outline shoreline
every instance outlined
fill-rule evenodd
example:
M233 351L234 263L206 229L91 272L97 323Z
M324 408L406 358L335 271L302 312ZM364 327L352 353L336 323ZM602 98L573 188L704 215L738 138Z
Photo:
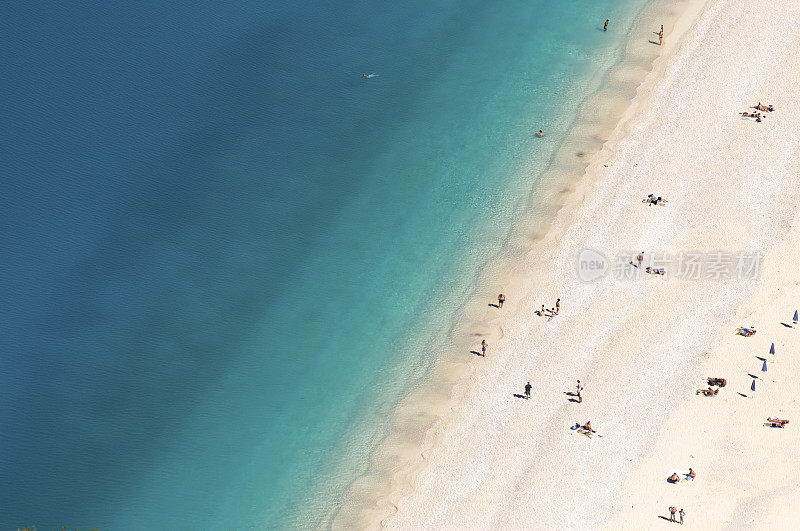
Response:
M800 16L800 5L760 6L776 12L771 32L750 32L748 16L754 6L741 0L694 2L678 21L684 36L670 42L630 106L545 235L516 263L515 280L529 289L519 292L501 283L509 312L487 312L485 303L496 295L497 288L467 308L472 344L487 336L492 347L486 359L472 360L470 377L455 382L449 402L444 391L432 392L443 415L422 441L396 439L394 448L375 458L393 480L387 485L372 477L378 500L357 519L334 521L334 526L465 528L583 528L590 522L612 528L648 529L668 524L667 506L686 508L688 523L708 527L772 528L796 518L789 503L799 492L792 472L797 463L792 431L763 427L766 416L795 419L800 410L795 397L800 368L790 354L800 341L788 323L800 297L800 284L792 267L800 240L800 219L795 182L800 163L793 141L799 131L791 118L800 112L795 81L800 33L790 22ZM708 268L714 253L763 258L763 275L687 278L673 259L666 277L644 275L627 263L642 248L650 259L701 252ZM613 273L588 284L577 278L576 257L591 248L612 261ZM695 395L707 376L727 378L729 386L713 399ZM737 115L759 101L777 105L760 125ZM668 471L692 466L698 478L685 486L666 483ZM560 296L563 310L552 323L533 315L542 302L549 306ZM591 419L598 434L590 439L575 435L568 426ZM666 207L643 206L639 200L652 192L670 199ZM587 386L580 407L569 398L577 377ZM760 335L746 339L734 334L736 326L755 325ZM532 401L517 399L526 379L533 382ZM413 425L415 409L404 403L407 425ZM769 372L761 374L756 358L769 360ZM773 341L782 357L766 354Z
M615 132L626 123L657 61L681 39L689 24L678 25L681 20L706 4L706 0L685 0L676 5L665 0L653 0L637 14L619 63L604 74L598 89L581 102L579 112L539 180L539 186L529 200L524 215L513 224L504 253L481 272L478 286L498 286L492 289L478 288L464 307L463 317L448 333L454 348L442 355L421 387L411 392L396 408L389 435L382 440L371 456L369 470L354 480L343 504L326 519L331 527L378 527L397 510L396 500L412 493L415 480L425 467L426 453L436 447L447 427L459 423L453 408L472 388L478 367L462 353L473 347L475 336L486 337L491 345L503 338L504 332L497 323L498 315L486 309L486 301L494 298L499 291L517 295L504 306L503 319L507 321L516 315L518 301L529 298L535 288L532 279L544 272L544 264L531 264L528 256L544 246L550 247L573 221L590 188L597 185L602 176L590 174L591 167L600 163ZM653 31L655 21L664 22L666 39L663 49L642 40Z

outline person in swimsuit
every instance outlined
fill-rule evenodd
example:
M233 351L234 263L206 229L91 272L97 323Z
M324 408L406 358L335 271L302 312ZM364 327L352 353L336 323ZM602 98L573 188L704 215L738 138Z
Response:
M706 397L712 397L717 395L719 391L719 389L714 390L709 387L708 389L698 389L695 394L701 394Z
M498 296L498 307L501 308L503 307L503 304L505 300L505 298L504 294L500 293Z
M555 307L555 313L558 314L560 310L560 299L561 298L557 299Z
M690 469L689 467L689 472L688 474L689 478L693 480L695 478L696 474L691 467Z
M580 381L581 380L577 380L577 392L576 392L578 400L578 403L582 403L582 394L583 386Z
M604 26L603 31L607 31L607 28L609 24L609 19L607 19L604 24Z
M531 383L529 381L525 386L525 398L528 399L530 398L530 394L532 387Z
M543 137L543 132L544 131L540 130L535 134L539 137Z
M481 345L482 352L482 356L484 356L485 357L488 344L485 339L483 339Z

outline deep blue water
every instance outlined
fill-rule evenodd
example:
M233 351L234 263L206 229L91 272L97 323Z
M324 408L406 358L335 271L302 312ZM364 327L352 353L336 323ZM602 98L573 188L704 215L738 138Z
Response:
M246 529L318 523L362 465L396 401L425 375L482 266L502 249L511 225L537 186L530 167L543 169L575 117L578 103L598 86L598 75L618 61L625 33L645 0L386 1L233 2L174 0L170 2L7 2L0 18L0 221L0 480L0 528L29 525L119 529ZM549 133L541 140L531 134L541 127ZM611 32L599 31L610 16Z

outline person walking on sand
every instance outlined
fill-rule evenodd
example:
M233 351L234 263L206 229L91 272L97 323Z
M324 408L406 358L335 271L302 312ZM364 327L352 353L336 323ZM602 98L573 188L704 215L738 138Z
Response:
M607 28L609 24L609 19L605 19L607 20L605 21L603 31L607 31Z
M560 298L558 298L556 302L555 309L555 313L558 314L560 310Z
M662 45L664 29L663 25L661 25L661 28L659 34L658 33L659 39L659 46L661 46Z
M582 403L582 394L583 386L580 381L581 380L577 380L577 393L578 403Z
M488 344L485 339L483 339L481 344L482 356L485 357Z
M501 308L503 307L503 304L505 300L505 297L503 293L500 293L498 296L498 307Z
M679 512L680 524L683 525L684 521L684 517L685 513L683 509L681 508Z
M528 382L525 386L525 398L528 399L530 398L530 394L532 387L531 383L528 380Z
M670 517L669 521L674 522L676 522L675 516L677 511L676 507L672 506L669 509L670 513Z
M640 268L641 268L644 257L643 251L637 256L638 266Z

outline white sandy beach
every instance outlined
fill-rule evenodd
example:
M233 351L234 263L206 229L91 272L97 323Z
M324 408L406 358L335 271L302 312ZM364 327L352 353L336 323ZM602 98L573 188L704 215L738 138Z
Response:
M545 236L533 242L510 278L488 278L486 293L504 292L508 300L501 311L482 300L466 308L475 351L483 337L490 343L486 359L465 352L446 389L423 389L398 410L397 426L420 425L421 440L390 440L377 451L376 466L389 478L365 477L352 486L351 500L333 522L334 527L413 529L577 529L604 525L610 529L666 528L670 505L686 510L686 525L697 528L778 529L800 522L800 482L794 476L800 464L800 407L796 393L800 379L800 327L787 327L800 303L800 278L796 264L800 247L800 139L800 3L759 0L700 0L688 4L669 32L656 62L611 136L592 160ZM578 258L588 248L607 258L608 271L593 283L579 279ZM626 263L640 251L664 261L665 277L648 275ZM696 395L708 375L727 379L727 385L713 399ZM677 258L697 253L704 264L698 279L680 268ZM777 107L759 123L739 116L760 101ZM667 484L667 471L692 468L698 473L695 481ZM560 296L562 312L551 321L534 314L543 304L550 308ZM577 434L569 426L590 420L598 433L591 438ZM792 420L784 430L763 426L768 415ZM647 206L641 201L650 193L668 198L668 206ZM586 385L582 404L571 401L577 378ZM735 335L736 327L753 325L759 332L749 339ZM531 400L516 398L528 380L533 387ZM712 263L723 264L721 278L710 278Z

